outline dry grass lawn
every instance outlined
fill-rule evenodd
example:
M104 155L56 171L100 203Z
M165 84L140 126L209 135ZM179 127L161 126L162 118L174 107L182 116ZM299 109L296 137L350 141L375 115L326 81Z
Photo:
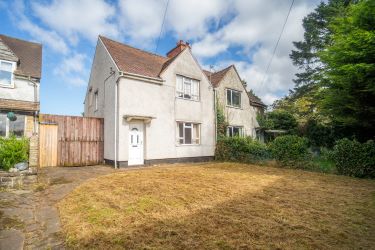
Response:
M301 171L230 163L211 163L209 164L171 165L119 172L88 181L80 186L59 203L59 208L64 230L69 248L110 249L339 249L375 249L375 181Z

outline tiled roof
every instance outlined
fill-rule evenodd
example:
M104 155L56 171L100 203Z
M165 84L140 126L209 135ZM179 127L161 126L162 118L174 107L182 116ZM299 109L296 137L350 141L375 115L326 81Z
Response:
M225 75L233 65L230 65L230 66L221 70L217 72L211 73L210 71L204 70L204 72L208 78L211 82L213 86L214 87L216 88Z
M251 105L256 106L266 107L267 105L262 102L260 98L255 95L251 92L248 92L249 100L250 98Z
M172 58L165 57L135 48L118 42L107 38L102 36L99 36L101 40L105 46L120 70L129 73L136 74L144 76L156 78L160 78L160 73L173 61L176 56Z
M20 75L29 76L40 79L41 78L42 56L42 44L30 42L10 37L0 34L0 38L12 51L19 59L19 64L15 73Z

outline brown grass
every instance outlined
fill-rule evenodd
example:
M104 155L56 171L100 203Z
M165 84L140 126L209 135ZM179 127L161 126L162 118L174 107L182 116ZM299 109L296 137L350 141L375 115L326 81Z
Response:
M375 181L300 171L229 163L213 163L209 164L181 165L166 166L120 172L88 181L79 187L58 204L67 242L69 248L112 249L272 249L369 249L375 247Z

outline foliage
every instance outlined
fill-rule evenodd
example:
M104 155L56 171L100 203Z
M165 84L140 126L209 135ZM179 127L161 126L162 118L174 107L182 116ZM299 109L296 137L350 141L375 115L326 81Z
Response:
M3 170L8 170L12 167L17 163L28 161L29 143L27 139L25 138L19 139L17 138L13 135L8 138L4 138L0 137L0 168L5 169Z
M218 102L216 106L217 125L217 134L218 138L225 137L226 135L226 131L228 124L222 107L221 107Z
M249 163L253 163L266 160L270 158L270 152L268 149L267 145L254 140L249 137L223 137L218 140L216 148L215 157L216 160L225 161L229 161Z
M323 51L319 53L320 58L326 66L324 72L324 79L322 82L322 87L319 93L322 98L319 103L322 111L325 115L331 118L336 127L343 129L345 134L355 136L359 139L364 141L375 136L375 31L375 1L364 0L350 6L346 14L342 17L337 18L331 23L330 27L333 32L331 44Z
M344 175L359 177L366 177L375 178L375 142L371 140L365 143L361 143L355 140L350 140L346 138L338 141L335 146L332 155L332 159L334 160L338 173Z
M301 168L305 168L304 165L306 165L310 159L310 155L308 149L308 142L306 138L301 137L294 135L287 135L283 136L276 137L274 141L270 143L270 149L273 156L279 165L284 166L297 167Z
M309 141L310 145L314 147L327 147L332 148L334 144L335 138L334 132L332 128L332 127L323 124L311 119L311 120L307 121L306 125L302 134L306 136Z
M294 133L297 127L297 122L296 120L291 113L281 110L277 110L267 113L263 116L258 116L258 122L261 127L265 129L274 129L285 130L290 133Z

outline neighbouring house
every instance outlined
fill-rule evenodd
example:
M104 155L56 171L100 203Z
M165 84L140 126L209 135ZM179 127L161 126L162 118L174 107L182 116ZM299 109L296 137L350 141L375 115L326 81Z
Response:
M104 118L104 157L106 162L118 166L137 165L164 162L197 161L209 160L213 158L215 147L215 106L213 86L193 55L189 44L182 41L178 42L176 47L169 51L166 57L154 54L99 36L93 61L90 78L84 103L84 115L88 117L99 117Z
M41 77L42 55L42 45L37 43L22 40L4 35L0 35L0 136L7 137L12 134L18 137L26 136L29 137L38 133L38 123L37 119L40 108L39 101L39 90Z
M263 113L264 108L266 107L262 101L254 95L247 91L246 87L240 77L234 65L228 67L214 73L206 70L204 72L210 80L215 89L218 108L223 110L228 124L227 131L227 136L249 136L253 138L257 138L262 140L261 135L257 134L257 129L259 126L257 120L258 113Z

